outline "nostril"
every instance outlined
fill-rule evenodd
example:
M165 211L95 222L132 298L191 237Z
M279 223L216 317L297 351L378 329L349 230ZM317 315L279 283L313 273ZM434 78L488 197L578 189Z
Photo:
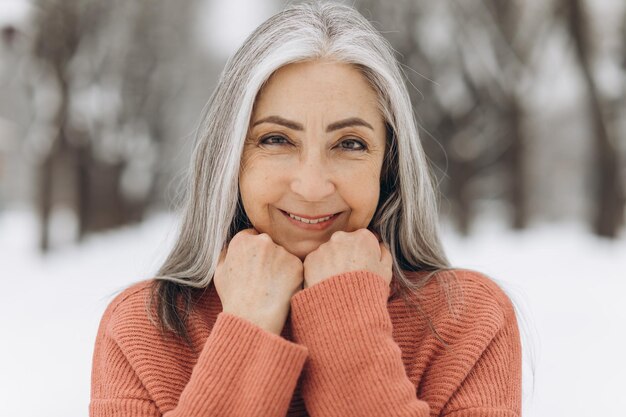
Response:
M314 178L299 175L291 184L291 190L303 199L310 202L317 202L326 199L335 192L336 188L332 181L323 177L325 175L318 175Z

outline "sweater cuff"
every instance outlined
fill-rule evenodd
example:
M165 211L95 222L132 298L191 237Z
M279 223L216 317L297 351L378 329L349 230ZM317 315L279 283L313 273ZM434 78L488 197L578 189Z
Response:
M347 333L357 333L370 334L373 326L391 334L392 328L387 308L387 302L390 290L389 286L383 278L376 274L368 271L353 271L336 275L301 291L294 295L291 300L291 319L296 341L300 342L299 336L304 336L308 339L314 340L318 337L323 337L327 340L328 332L341 336ZM317 330L322 333L316 334Z
M266 416L282 415L286 413L298 379L308 355L307 347L294 343L263 329L249 321L229 313L221 312L218 317L201 353L190 381L181 396L180 403L194 404L188 411L192 415L200 415L209 410L217 415L225 415L238 409L236 415L258 415L254 410L264 410ZM185 398L187 393L192 398Z
M277 386L283 385L279 381L284 383L291 379L297 380L308 355L307 347L288 340L280 336L265 330L245 319L229 313L221 312L217 318L202 355L218 356L224 360L220 367L212 370L233 374L243 367L250 367L245 373L258 383L260 379L254 379L255 373L260 378L275 381Z

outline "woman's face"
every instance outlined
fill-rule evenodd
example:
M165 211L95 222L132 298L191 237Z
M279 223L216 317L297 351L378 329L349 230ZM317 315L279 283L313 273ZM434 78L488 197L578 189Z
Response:
M367 227L375 212L379 196L381 171L385 149L385 124L377 102L377 95L358 70L347 64L325 61L311 61L287 65L274 73L257 97L243 153L239 184L243 206L253 226L260 233L267 233L278 244L301 259L327 241L335 231L353 231Z

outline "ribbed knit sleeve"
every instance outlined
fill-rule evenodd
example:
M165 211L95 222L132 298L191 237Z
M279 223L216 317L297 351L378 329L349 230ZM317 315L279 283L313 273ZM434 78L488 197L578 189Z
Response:
M264 330L243 319L227 313L220 313L192 374L190 381L182 393L178 407L173 411L166 414L167 417L181 416L285 416L299 376L307 356L307 349Z
M90 406L90 415L107 417L204 416L211 417L232 416L285 416L300 374L307 357L307 348L264 330L245 319L223 312L219 314L191 372L189 379L180 378L181 373L176 364L196 360L183 349L178 352L163 352L166 348L154 335L153 330L146 327L145 310L138 308L131 310L134 314L105 314L97 337L92 376L92 398ZM177 402L168 407L166 400L155 401L155 396L164 391L158 387L175 387L181 384L186 384ZM171 374L171 380L165 380ZM170 353L172 360L167 359Z
M409 417L429 417L429 404L416 397L415 387L407 377L401 357L401 350L392 337L392 323L386 307L390 288L381 276L365 271L355 271L334 276L299 292L291 300L292 323L295 341L308 347L310 355L303 374L302 393L309 414L313 417L386 416Z
M444 417L518 417L522 415L521 405L522 383L522 348L515 311L509 298L492 282L484 279L480 283L488 287L481 295L475 286L472 302L486 304L485 297L490 294L500 308L490 316L482 315L481 322L492 321L493 325L478 326L468 331L455 348L458 357L466 356L471 366L463 366L470 370L447 402L441 413Z
M488 417L519 417L521 413L521 346L515 313L509 298L488 278L470 271L458 271L463 297L454 298L457 316L449 314L447 299L439 296L438 286L432 286L424 293L423 306L434 320L439 333L450 346L444 347L428 332L422 332L426 325L423 319L398 303L392 304L393 317L389 312L388 299L389 289L383 278L364 270L337 275L299 292L292 299L291 309L294 341L309 347L309 358L302 374L302 394L311 417L357 416ZM396 318L398 328L394 329L392 317ZM394 335L402 346L394 342Z

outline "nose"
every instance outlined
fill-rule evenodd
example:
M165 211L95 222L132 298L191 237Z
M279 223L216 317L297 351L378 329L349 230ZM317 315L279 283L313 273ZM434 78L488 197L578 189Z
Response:
M335 191L335 187L330 170L325 161L322 155L310 153L301 159L292 176L291 183L291 191L298 195L304 200L313 202L317 201L321 201L332 195Z

